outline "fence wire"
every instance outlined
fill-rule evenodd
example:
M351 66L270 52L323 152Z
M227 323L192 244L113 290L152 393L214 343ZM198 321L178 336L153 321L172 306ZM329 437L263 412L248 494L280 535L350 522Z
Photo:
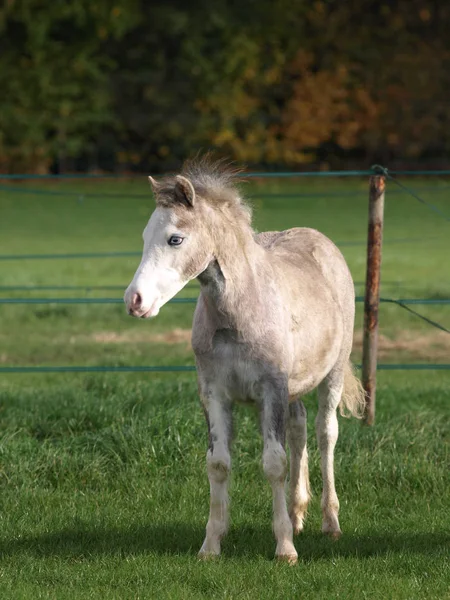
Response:
M450 171L391 171L380 165L374 165L370 170L313 172L265 172L244 174L248 178L284 178L307 177L352 177L374 175L382 175L447 221L450 221L450 217L443 213L439 208L420 197L415 191L401 183L392 173L399 175L449 176ZM144 372L192 372L196 370L194 366L183 366L0 366L0 373L95 373L106 372L121 373ZM120 304L124 301L119 298L0 298L0 304ZM140 256L141 252L104 252L100 253L32 254L24 255L0 255L0 260L53 259L122 257ZM380 303L389 303L397 305L436 328L450 334L447 328L412 309L408 305L441 305L450 304L450 299L406 299L380 298ZM0 174L0 180L44 180L67 179L112 179L123 178L123 175L108 174L102 175L80 174L41 175L25 174L14 174L10 175ZM86 196L99 197L140 197L144 195L114 194L98 194L22 188L0 185L0 190L36 194L76 196L81 203ZM378 364L377 370L450 370L450 364ZM49 290L100 289L118 289L118 286L1 286L0 290L45 289ZM174 298L168 303L179 304L195 303L197 298ZM409 238L401 240L391 240L395 243L411 243L419 240ZM366 242L340 242L340 245L360 245ZM358 295L355 302L363 302L364 298ZM285 197L301 197L297 194L289 194ZM315 196L327 197L329 195L316 193ZM345 195L335 192L332 196Z

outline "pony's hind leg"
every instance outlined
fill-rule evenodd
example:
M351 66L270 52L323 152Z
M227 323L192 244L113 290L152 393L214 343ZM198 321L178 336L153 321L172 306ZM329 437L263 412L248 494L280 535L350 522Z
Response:
M206 528L206 536L199 553L199 558L206 558L218 556L221 550L221 540L228 528L228 482L231 469L231 459L229 449L231 434L231 405L227 400L212 395L202 399L209 433L209 447L207 453L207 469L210 486L210 510L208 522Z
M277 542L275 555L278 559L287 561L292 564L297 561L297 553L293 544L293 528L287 509L285 491L285 482L287 470L287 459L285 449L286 426L288 407L288 397L284 390L277 390L271 386L267 386L263 396L263 413L262 424L264 440L263 463L263 470L272 487L273 503L273 529Z
M316 431L321 457L321 466L323 482L323 489L321 505L323 517L322 532L327 534L337 539L341 534L338 517L339 503L335 488L334 469L334 451L338 436L338 424L336 410L340 402L343 389L344 369L340 367L334 367L330 373L320 384L318 390L319 407L316 422Z
M290 492L289 513L295 534L300 533L303 529L303 522L305 517L310 496L308 465L307 440L307 414L303 402L295 400L289 404L289 412L287 434L290 451Z

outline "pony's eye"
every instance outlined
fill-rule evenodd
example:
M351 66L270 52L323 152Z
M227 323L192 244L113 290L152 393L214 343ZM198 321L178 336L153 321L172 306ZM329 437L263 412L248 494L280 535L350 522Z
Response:
M172 246L177 246L181 245L184 239L184 238L178 235L172 235L168 241L168 244Z

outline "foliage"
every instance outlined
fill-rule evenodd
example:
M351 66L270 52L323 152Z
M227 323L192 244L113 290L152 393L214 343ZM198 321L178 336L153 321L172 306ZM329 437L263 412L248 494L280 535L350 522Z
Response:
M76 2L55 1L43 4L40 0L9 0L0 12L0 53L1 57L0 84L2 91L2 109L0 113L0 169L46 171L57 155L62 163L66 157L75 156L91 144L101 125L112 122L108 77L113 64L102 48L108 38L119 39L133 21L132 3L125 0L118 0L112 8L109 0L80 0Z
M91 168L98 162L111 167L168 169L200 147L214 147L240 161L263 165L296 165L310 162L337 163L345 158L359 162L445 158L450 149L450 106L445 95L450 86L450 41L445 25L450 18L450 6L428 0L399 0L385 4L373 1L299 0L247 0L242 3L170 0L132 0L105 0L44 3L37 0L9 0L0 11L2 110L0 114L0 169L46 170L52 164L64 169L82 156Z

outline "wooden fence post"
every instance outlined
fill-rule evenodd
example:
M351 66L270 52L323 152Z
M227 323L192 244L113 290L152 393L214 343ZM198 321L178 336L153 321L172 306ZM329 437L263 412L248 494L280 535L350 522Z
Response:
M378 319L380 288L380 278L384 211L385 179L384 175L375 175L370 178L368 232L366 278L364 310L364 325L362 371L362 381L366 396L366 403L364 421L367 425L373 425L375 417L376 380L378 335Z

